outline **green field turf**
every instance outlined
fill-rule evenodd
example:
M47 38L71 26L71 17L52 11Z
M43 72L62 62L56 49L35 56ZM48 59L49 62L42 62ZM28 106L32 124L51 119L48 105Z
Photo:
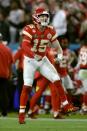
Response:
M12 114L10 116L8 115L9 116L5 118L1 117L0 118L0 131L87 131L87 115L82 115L84 116L77 114L78 115L73 115L66 117L64 118L66 119L61 119L55 120L51 117L48 115L40 115L38 119L30 120L32 119L26 118L26 124L19 124L18 122L17 113L16 115Z

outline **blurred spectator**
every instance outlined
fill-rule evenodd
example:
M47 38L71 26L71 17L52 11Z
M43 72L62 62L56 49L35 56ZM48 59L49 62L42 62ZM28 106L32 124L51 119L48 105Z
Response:
M59 8L56 12L53 18L52 23L52 24L56 30L57 37L62 35L66 33L67 31L67 13L68 13L66 8L63 7L61 3L59 4Z
M0 102L1 112L2 116L7 116L8 108L8 101L9 103L8 98L8 85L9 85L8 81L11 76L11 68L13 60L11 50L5 45L4 44L2 40L2 34L0 34Z
M82 40L86 39L87 41L87 17L85 13L83 11L81 14L81 25L79 33L80 40Z
M33 13L26 11L25 14L25 24L27 25L28 24L32 24L32 16L31 18L32 14Z
M67 21L67 32L69 39L70 43L74 44L77 43L78 39L79 39L79 35L77 34L79 34L80 22L80 12L76 12L72 13L70 11L70 14L67 19L68 23Z
M82 13L83 11L86 15L87 13L86 4L83 4L85 0L79 1L81 0L66 0L66 2L64 2L64 6L68 9L69 13L69 16L67 18L68 23L67 24L67 31L70 43L73 44L80 43L79 38L79 32L83 17L82 19Z
M32 8L32 6L33 0L20 0L20 4L22 8L23 9L28 12L31 12Z
M0 6L4 11L5 9L5 15L6 17L9 13L10 9L10 4L11 0L0 0Z
M24 25L25 18L24 15L24 10L20 8L20 3L16 0L15 1L13 0L11 3L11 9L9 14L8 19L10 26L10 34L11 38L10 43L14 43L19 41L19 33L22 28Z
M9 25L6 21L3 10L1 10L0 13L0 33L2 34L3 38L3 40L9 43L10 39L10 36Z
M45 0L34 0L32 3L32 12L38 8L39 7L49 10L49 8Z
M59 8L57 0L50 0L52 1L48 0L48 3L47 1L50 13L50 16L51 22L55 14L58 10Z

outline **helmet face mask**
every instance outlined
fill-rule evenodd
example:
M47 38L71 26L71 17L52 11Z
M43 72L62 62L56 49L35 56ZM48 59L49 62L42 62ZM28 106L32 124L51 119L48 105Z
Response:
M49 23L49 16L45 14L40 15L38 16L41 26L47 26Z
M36 24L38 24L42 26L47 26L49 23L49 14L47 10L46 12L46 10L42 8L38 8L35 12L32 17L33 18L33 22Z

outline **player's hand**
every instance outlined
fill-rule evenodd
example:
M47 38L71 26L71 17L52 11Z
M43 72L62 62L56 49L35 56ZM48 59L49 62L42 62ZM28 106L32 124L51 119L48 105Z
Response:
M43 58L39 55L35 54L34 57L35 60L39 61Z
M61 61L63 58L63 54L58 54L56 59L57 61Z

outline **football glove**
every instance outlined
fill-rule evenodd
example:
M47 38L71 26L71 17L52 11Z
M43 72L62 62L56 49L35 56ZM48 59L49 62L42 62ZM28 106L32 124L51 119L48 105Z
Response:
M61 61L63 58L63 54L58 54L56 59L57 61Z

